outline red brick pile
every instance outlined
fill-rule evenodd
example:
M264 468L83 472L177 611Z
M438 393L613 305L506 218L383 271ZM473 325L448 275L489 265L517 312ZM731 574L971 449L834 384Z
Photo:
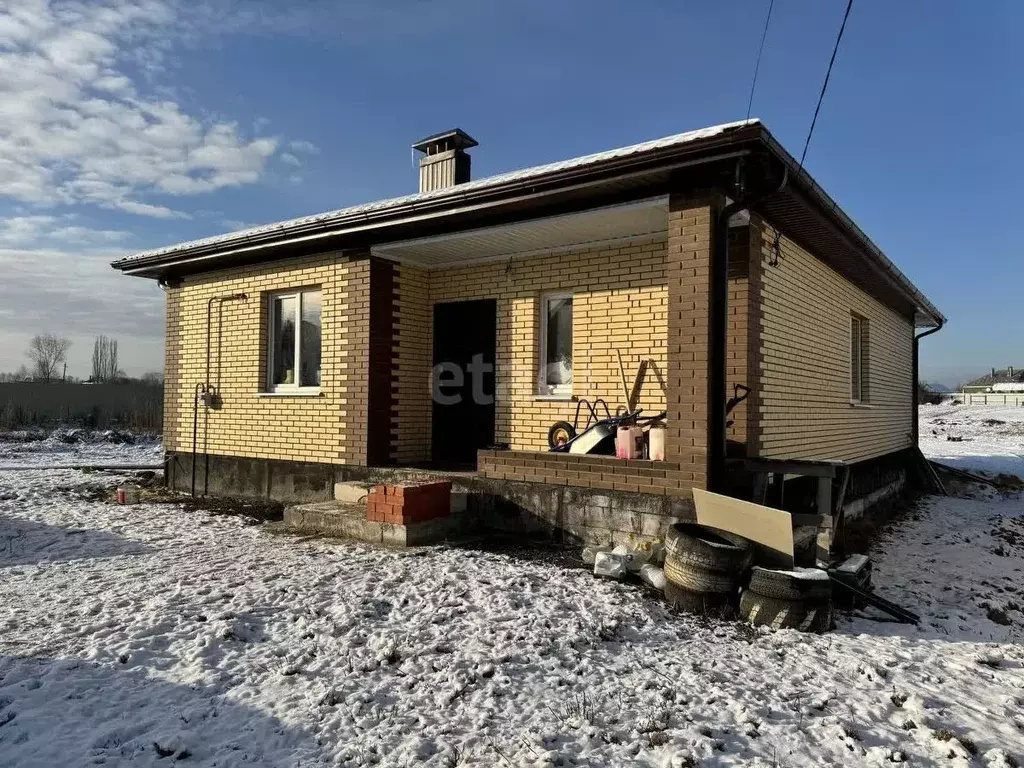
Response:
M418 485L378 485L373 487L367 497L367 517L369 521L399 525L406 525L450 515L451 482L432 482Z

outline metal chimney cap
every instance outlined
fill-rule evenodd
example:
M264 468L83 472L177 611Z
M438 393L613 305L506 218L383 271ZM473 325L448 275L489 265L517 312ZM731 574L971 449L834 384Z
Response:
M423 138L412 145L413 149L426 153L438 145L445 145L444 149L453 149L462 150L478 146L478 142L461 129L456 128Z

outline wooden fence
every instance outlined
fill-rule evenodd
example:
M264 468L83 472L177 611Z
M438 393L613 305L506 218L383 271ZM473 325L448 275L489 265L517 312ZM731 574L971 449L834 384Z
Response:
M970 392L968 393L957 393L953 395L953 398L967 405L988 405L1011 406L1024 406L1024 392L997 392L983 393Z

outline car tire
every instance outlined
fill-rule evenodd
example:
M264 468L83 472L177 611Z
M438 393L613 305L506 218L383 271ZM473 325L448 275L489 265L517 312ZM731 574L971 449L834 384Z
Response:
M751 542L745 538L717 529L692 523L678 523L669 527L665 542L666 552L675 556L678 562L694 566L705 570L728 574L741 574L749 567L753 552Z
M667 602L675 610L698 615L727 619L734 618L736 614L735 595L717 592L700 592L684 588L670 581L666 581L664 593Z
M720 593L733 594L737 593L740 574L726 574L697 567L678 559L674 554L667 554L664 566L665 579L682 588L697 592Z
M831 598L832 592L831 582L826 572L819 569L802 569L791 571L767 569L756 566L751 569L748 590L764 597L795 601L819 602Z
M830 599L813 602L807 601L795 601L763 596L748 589L742 593L739 605L740 617L752 624L779 629L795 629L807 632L821 633L831 629L833 622L832 604Z

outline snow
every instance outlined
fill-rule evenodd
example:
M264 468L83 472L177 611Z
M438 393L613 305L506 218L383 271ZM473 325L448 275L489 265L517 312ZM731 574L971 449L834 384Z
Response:
M58 430L47 434L27 432L22 432L0 437L0 470L15 468L97 465L102 466L160 466L163 460L163 451L159 438L147 437L135 437L127 433L101 432L92 432L85 430Z
M1024 539L1021 498L978 490L966 498L926 498L911 515L886 532L874 557L874 581L884 595L923 616L920 628L840 614L838 629L822 637L673 615L637 586L595 578L585 570L444 547L399 552L344 542L272 535L262 526L173 504L108 505L95 492L124 480L118 473L23 470L0 472L0 765L389 766L867 766L899 762L937 766L1007 766L1024 759L1024 665L1021 569ZM4 460L53 464L66 456L2 446Z
M922 405L920 412L920 446L925 455L938 462L961 469L985 472L992 474L1009 473L1024 479L1024 407L1002 406L968 406L946 403L939 405Z

